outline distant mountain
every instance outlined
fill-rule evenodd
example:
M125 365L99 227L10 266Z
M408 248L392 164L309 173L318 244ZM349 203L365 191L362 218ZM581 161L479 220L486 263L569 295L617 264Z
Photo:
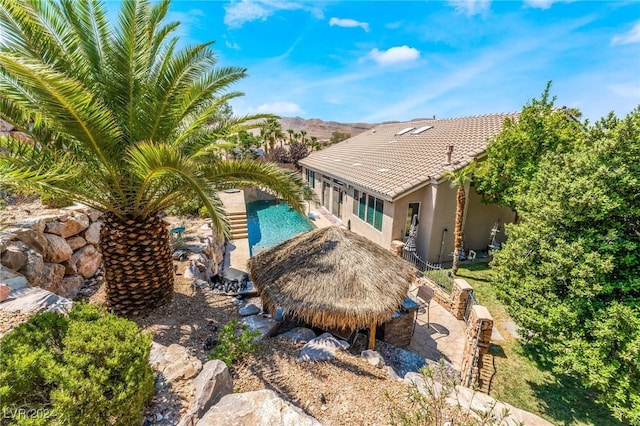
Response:
M333 121L324 121L320 119L305 119L298 117L283 117L279 120L286 135L287 129L292 129L297 132L304 130L307 132L307 138L314 136L321 141L330 139L333 132L337 132L349 133L351 137L377 126L377 124L359 123L341 123Z

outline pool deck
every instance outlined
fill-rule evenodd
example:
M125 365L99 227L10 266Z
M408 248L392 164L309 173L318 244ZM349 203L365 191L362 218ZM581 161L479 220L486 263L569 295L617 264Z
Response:
M247 238L233 240L228 242L224 260L224 269L231 267L247 272L247 262L250 256L249 244ZM243 190L236 193L227 193L220 191L218 195L224 206L225 210L228 214L235 213L244 213L246 216L246 206Z

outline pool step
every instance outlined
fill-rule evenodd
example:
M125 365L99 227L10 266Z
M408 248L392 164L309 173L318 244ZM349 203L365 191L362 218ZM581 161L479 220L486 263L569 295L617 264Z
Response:
M228 213L228 219L230 224L231 238L233 240L244 239L248 238L247 223L247 217L245 212L236 212L234 213Z

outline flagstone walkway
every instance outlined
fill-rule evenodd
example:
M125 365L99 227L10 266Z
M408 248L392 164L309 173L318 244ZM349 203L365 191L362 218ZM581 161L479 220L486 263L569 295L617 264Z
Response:
M408 349L428 359L437 361L442 358L451 363L457 370L461 369L464 347L466 339L465 332L465 325L464 321L458 320L444 308L432 299L429 306L430 311L429 316L430 323L427 325L427 316L426 309L419 312L411 344Z

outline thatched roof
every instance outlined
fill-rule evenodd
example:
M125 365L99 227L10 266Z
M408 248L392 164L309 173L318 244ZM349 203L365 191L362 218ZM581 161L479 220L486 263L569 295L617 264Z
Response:
M273 311L276 306L282 308L285 314L319 327L349 329L368 327L375 321L380 323L388 320L401 305L415 276L415 271L409 263L367 239L350 231L335 226L307 232L260 253L249 260L248 269L253 282L259 291L266 309Z

